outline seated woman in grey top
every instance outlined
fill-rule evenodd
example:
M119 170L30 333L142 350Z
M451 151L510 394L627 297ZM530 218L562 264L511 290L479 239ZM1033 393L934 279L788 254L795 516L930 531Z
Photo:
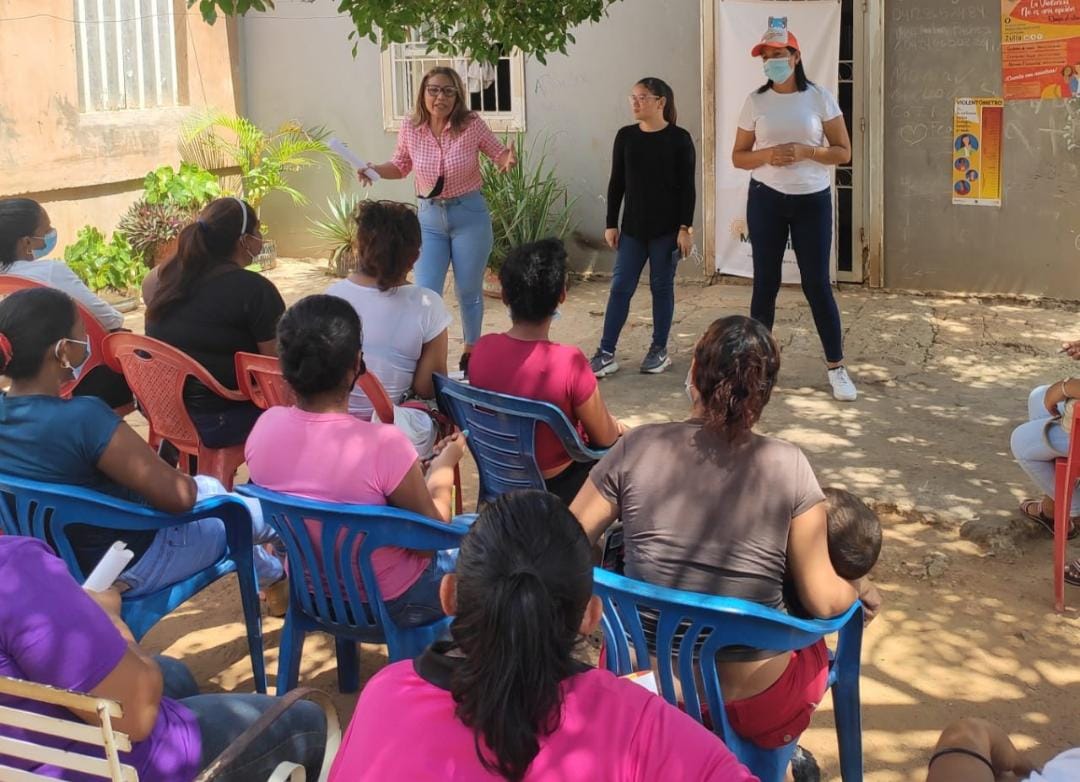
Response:
M776 382L780 363L779 350L765 325L741 315L715 321L697 343L686 385L693 411L687 421L640 426L624 435L597 464L571 507L594 544L615 518L623 521L627 576L676 589L741 598L782 610L785 568L790 569L798 594L809 613L822 618L840 614L861 596L870 614L881 600L869 581L848 582L837 576L829 557L824 496L805 456L796 445L753 432ZM763 746L784 744L802 732L825 689L827 656L822 645L793 654L754 650L727 651L719 670L729 718L736 731ZM780 708L758 699L779 688L792 693Z

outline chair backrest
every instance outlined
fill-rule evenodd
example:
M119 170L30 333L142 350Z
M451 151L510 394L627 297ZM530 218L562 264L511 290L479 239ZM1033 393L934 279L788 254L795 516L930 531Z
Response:
M31 732L20 740L0 737L0 779L43 780L54 778L27 772L6 764L5 760L14 758L34 765L45 764L65 771L118 782L138 782L137 772L132 766L121 763L117 752L132 750L128 735L112 729L112 719L122 717L123 711L117 702L27 681L0 676L0 703L10 703L15 699L53 706L73 711L97 713L101 726L91 726L73 714L62 717L44 715L35 711L6 705L0 706L0 727ZM38 735L58 738L97 748L105 757L95 757L75 751L65 750L33 741Z
M863 624L862 608L858 600L842 615L829 620L803 620L749 601L682 591L648 584L598 568L594 572L594 593L603 600L603 626L607 668L619 676L651 668L654 652L661 695L671 703L678 704L676 684L678 680L686 712L702 723L704 705L725 742L745 762L752 745L732 731L724 709L716 662L716 652L726 647L739 646L783 652L806 648L830 633L839 633L834 670L835 676L858 678ZM655 642L646 639L646 624Z
M182 451L193 452L200 448L199 436L185 406L183 396L184 384L188 377L195 378L217 395L232 401L246 401L242 394L223 388L203 366L177 348L149 337L127 333L112 333L105 339L103 353L109 366L122 373L150 424L152 442L157 438L167 439Z
M235 356L235 367L240 393L261 409L267 409L274 406L293 406L296 402L296 395L283 377L279 362L276 357L238 351Z
M556 434L570 457L576 461L594 461L603 456L604 451L588 449L565 414L554 404L484 390L435 374L434 381L439 407L466 435L467 442L476 462L479 476L479 502L488 502L506 492L524 489L545 489L544 479L535 458L535 436L538 423L546 424Z
M258 499L265 518L285 544L289 564L291 601L304 614L327 628L385 634L388 641L398 630L388 617L372 566L371 554L378 549L390 546L417 551L434 551L458 547L469 527L461 523L447 524L390 506L363 506L320 502L272 492L250 483L236 487L239 493Z
M61 388L61 396L69 399L78 384L91 370L105 363L103 346L103 342L108 333L91 312L78 302L74 302L86 329L87 338L91 346L91 355L82 369L79 380L74 380L64 384ZM0 298L16 291L31 288L50 287L35 281L11 275L0 275Z

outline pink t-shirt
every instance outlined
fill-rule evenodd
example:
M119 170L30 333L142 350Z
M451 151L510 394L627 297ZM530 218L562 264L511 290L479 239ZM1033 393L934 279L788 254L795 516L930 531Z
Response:
M660 780L727 782L757 782L719 739L694 720L636 684L617 678L605 670L591 669L565 680L562 720L552 735L540 738L540 750L524 778L527 782L654 782ZM455 704L449 691L422 677L415 666L422 666L426 655L415 661L404 661L387 666L368 682L361 693L354 715L331 771L330 782L360 782L364 780L440 780L446 782L484 782L501 778L485 770L477 757L473 731L455 717Z
M573 411L590 398L597 388L597 381L590 368L588 360L578 347L545 341L528 341L516 339L505 334L490 334L480 338L474 347L469 363L469 381L475 387L521 397L549 402L559 407L587 441L583 426ZM566 464L570 458L552 430L540 424L536 436L535 455L541 471L547 471Z
M367 422L344 413L309 413L294 407L272 407L261 415L246 442L245 455L252 482L269 490L314 500L337 503L384 506L417 459L415 448L404 434L392 425ZM405 549L385 548L372 553L372 563L383 598L387 600L398 597L415 583L430 559Z

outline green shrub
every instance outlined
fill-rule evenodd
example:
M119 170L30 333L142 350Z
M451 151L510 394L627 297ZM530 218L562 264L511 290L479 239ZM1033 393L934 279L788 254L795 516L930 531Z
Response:
M131 294L139 287L147 270L121 231L114 232L111 241L106 241L104 234L95 227L88 225L79 230L76 242L65 249L64 258L68 265L90 289L96 292L108 290L123 294Z
M222 193L216 175L190 162L181 163L179 173L170 166L163 166L147 174L144 180L144 200L150 205L167 204L190 210L197 211Z
M196 210L171 203L150 203L144 199L134 203L119 222L118 229L127 239L137 255L147 267L153 267L158 248L177 237L182 229L194 219Z
M312 235L330 245L329 269L334 276L343 277L355 269L355 256L353 244L356 232L355 211L362 198L354 194L340 192L337 198L327 198L327 210L320 210L322 218L318 220L309 218L312 227L310 231Z

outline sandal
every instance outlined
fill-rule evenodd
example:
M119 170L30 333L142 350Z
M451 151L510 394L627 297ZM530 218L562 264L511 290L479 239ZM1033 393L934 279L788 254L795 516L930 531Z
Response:
M1066 564L1064 576L1064 580L1069 584L1075 586L1080 586L1080 560L1075 560Z
M1054 536L1054 519L1046 516L1042 513L1042 500L1036 499L1026 499L1019 506L1020 513L1027 519L1039 525L1052 537ZM1071 540L1080 535L1080 528L1077 524L1075 519L1071 519L1067 539Z

